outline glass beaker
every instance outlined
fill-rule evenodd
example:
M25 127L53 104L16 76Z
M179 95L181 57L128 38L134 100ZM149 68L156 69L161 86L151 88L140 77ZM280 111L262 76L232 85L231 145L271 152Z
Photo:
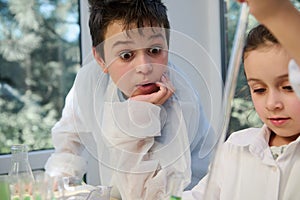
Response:
M91 191L86 200L110 200L111 192L112 187L110 186L96 186L96 188L95 189Z
M173 174L170 178L170 200L181 200L183 189L184 191L183 181L184 179L183 174L178 172L178 173Z

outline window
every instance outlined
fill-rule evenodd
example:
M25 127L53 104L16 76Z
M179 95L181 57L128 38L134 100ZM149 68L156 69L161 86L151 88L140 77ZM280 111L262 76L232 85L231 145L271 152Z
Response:
M262 125L262 124L255 111L253 106L247 84L246 80L244 75L243 66L240 66L239 74L238 77L235 91L235 95L233 99L232 106L231 116L228 128L228 135L235 131L246 128L251 127L258 127ZM227 41L226 52L228 52L226 60L227 64L228 65L231 54L232 45L240 13L240 8L241 4L236 2L236 0L227 0L226 2L227 12L225 16L227 28L225 32L227 36ZM249 14L248 22L248 26L247 31L248 31L258 23L253 16Z
M34 150L51 149L52 147L50 131L54 124L60 117L65 97L73 83L77 69L80 67L80 47L79 0L34 0L20 1L0 0L0 64L0 154L5 154L10 152L10 145L18 143L24 143L28 145L30 150Z

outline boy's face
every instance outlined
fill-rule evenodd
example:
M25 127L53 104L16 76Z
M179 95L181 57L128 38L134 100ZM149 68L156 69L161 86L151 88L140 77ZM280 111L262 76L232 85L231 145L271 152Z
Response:
M300 134L300 102L293 90L289 82L288 75L288 64L291 58L282 47L273 45L273 46L264 47L248 52L245 58L244 63L245 71L252 98L256 111L264 123L277 134L277 140L287 144L295 139Z
M167 69L168 55L168 49L165 32L164 28L152 27L147 27L140 29L133 29L125 31L124 32L122 23L114 22L108 26L105 37L104 48L104 67L103 65L104 72L108 72L114 82L123 93L128 97L153 93L158 91L159 89L156 83L161 81L162 76Z

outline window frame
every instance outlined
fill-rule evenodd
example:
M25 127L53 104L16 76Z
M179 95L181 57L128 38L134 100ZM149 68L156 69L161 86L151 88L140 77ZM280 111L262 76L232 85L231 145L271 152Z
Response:
M48 150L44 150L30 151L28 154L30 164L33 171L36 170L43 170L46 162L49 157L54 151L54 149L50 149ZM1 162L0 169L0 174L6 174L9 172L11 164L11 154L2 154L4 155L0 155L0 164Z

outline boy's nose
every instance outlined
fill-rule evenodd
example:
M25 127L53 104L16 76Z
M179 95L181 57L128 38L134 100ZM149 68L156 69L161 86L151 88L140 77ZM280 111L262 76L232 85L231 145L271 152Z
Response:
M145 55L141 55L137 58L136 67L136 72L141 73L147 74L148 73L152 72L153 68L151 61L151 58L149 56Z

